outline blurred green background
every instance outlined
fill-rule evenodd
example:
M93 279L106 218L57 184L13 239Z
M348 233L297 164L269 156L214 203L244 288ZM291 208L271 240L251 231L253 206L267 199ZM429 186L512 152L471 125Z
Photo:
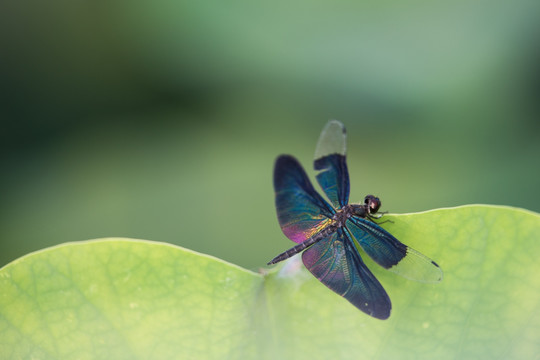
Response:
M381 196L384 210L396 213L475 203L504 204L540 211L540 101L540 2L535 0L499 1L396 1L374 2L348 1L121 1L21 1L0 4L0 95L1 139L0 266L26 253L62 242L112 236L125 236L173 243L255 269L293 244L280 232L273 204L272 174L273 160L281 153L295 154L311 175L312 157L320 131L329 118L340 119L349 128L348 160L351 179L351 201L361 201L367 192Z

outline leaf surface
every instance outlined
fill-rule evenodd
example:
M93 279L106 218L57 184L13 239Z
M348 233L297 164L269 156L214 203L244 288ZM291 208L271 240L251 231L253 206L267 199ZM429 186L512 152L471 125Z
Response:
M30 254L0 269L0 359L303 359L447 359L464 358L487 359L532 359L540 353L540 215L522 210L504 207L473 205L414 214L388 215L383 219L393 220L382 225L403 242L435 260L444 271L444 279L438 285L410 281L382 269L364 256L366 262L388 292L393 304L390 320L382 321L369 317L329 290L306 271L298 256L275 268L254 273L212 257L163 243L115 238L65 244Z

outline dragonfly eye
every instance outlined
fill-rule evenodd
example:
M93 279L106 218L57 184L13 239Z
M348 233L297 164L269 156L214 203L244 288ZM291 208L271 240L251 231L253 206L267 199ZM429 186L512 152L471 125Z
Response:
M381 202L379 198L372 195L366 195L364 202L367 207L368 207L368 211L371 215L372 214L376 213L379 209L381 205Z

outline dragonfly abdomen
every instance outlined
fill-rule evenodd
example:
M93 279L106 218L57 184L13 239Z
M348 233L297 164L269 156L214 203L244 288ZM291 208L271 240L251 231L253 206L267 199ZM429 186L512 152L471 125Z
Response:
M270 261L268 265L274 264L280 262L297 254L301 252L305 249L335 232L337 228L341 226L340 224L336 223L332 223L303 242L284 252L280 254Z

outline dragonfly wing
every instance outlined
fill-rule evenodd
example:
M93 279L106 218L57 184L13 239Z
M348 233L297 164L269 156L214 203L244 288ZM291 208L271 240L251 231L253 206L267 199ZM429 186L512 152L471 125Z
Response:
M340 208L344 206L348 203L349 193L350 188L348 170L346 163L346 130L342 123L333 119L325 127L322 132L316 147L314 166L315 170L320 172L315 176L321 187L335 208Z
M302 167L294 157L287 155L281 155L276 161L274 169L274 179L275 201L278 218L281 228L285 235L294 242L301 243L326 226L335 212L331 206L316 192Z
M426 256L400 242L393 236L378 225L369 220L358 217L351 217L347 222L347 227L350 232L357 241L362 249L377 263L390 271L409 279L424 282L432 283L441 281L443 276L441 268L436 263Z
M386 292L378 281L365 265L348 235L340 228L327 239L322 240L316 243L303 252L302 259L307 269L324 284L329 288L346 299L359 309L371 316L381 319L385 319L389 317L391 309L391 302Z

